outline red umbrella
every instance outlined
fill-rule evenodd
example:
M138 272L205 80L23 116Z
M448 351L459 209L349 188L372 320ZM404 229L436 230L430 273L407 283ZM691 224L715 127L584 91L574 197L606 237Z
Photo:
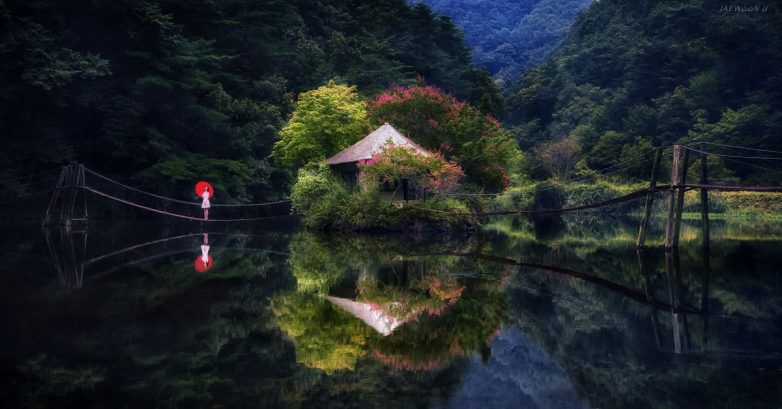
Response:
M200 273L205 272L212 268L213 266L213 261L212 256L207 256L207 261L205 264L201 256L199 256L195 259L194 264L194 270Z
M203 193L206 189L209 193L209 198L211 198L214 194L214 190L211 184L205 181L200 181L195 184L195 191L197 196L200 197Z

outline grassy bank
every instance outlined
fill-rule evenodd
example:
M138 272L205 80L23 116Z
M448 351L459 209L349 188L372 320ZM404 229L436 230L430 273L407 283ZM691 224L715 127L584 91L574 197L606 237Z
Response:
M496 197L489 205L494 211L504 211L522 209L539 209L566 208L588 204L597 203L649 187L647 183L614 183L602 181L590 183L563 183L552 181L545 181L510 188L504 193ZM709 191L709 213L711 218L738 218L782 220L782 195L777 193L759 192L729 192ZM641 214L644 200L641 198L593 210L593 212L616 214ZM683 211L685 219L699 218L701 209L699 191L686 191ZM668 210L667 195L662 192L657 194L653 209L655 214L665 214Z

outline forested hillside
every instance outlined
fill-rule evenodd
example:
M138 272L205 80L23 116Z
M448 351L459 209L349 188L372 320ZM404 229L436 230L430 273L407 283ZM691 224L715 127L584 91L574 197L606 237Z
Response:
M436 16L426 6L410 6L403 0L284 1L280 0L97 0L0 1L0 131L5 145L0 155L0 172L6 197L25 190L18 177L75 160L163 194L178 194L199 177L219 181L224 201L272 198L287 194L288 174L270 161L269 155L298 93L334 81L357 85L360 93L371 96L392 84L414 84L419 76L490 112L500 110L500 97L487 73L474 69L459 32L450 21Z
M590 5L590 0L417 0L429 5L437 12L451 17L464 31L467 43L473 47L473 54L477 67L486 67L492 75L506 83L513 81L531 67L542 62L565 36L578 14Z
M782 8L776 5L755 10L721 12L722 2L712 0L695 0L627 2L615 0L603 0L595 3L577 20L562 47L544 63L527 72L509 91L507 124L515 125L513 130L524 150L552 141L568 140L580 148L580 155L592 169L608 166L647 148L675 143L713 142L767 149L782 150ZM758 181L773 174L767 170L730 160L724 163L733 176ZM778 163L754 162L766 168L778 169Z

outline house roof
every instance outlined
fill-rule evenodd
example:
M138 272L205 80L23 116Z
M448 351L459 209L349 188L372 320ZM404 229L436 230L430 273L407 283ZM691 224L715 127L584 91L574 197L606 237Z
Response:
M326 164L333 165L355 162L370 159L373 155L381 150L388 143L398 146L407 146L411 147L417 152L426 156L431 156L430 152L401 134L390 124L386 123L356 143L326 160Z

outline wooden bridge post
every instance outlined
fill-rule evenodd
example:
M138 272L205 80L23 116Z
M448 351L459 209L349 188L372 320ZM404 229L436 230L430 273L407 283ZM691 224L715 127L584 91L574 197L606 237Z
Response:
M42 226L46 227L54 222L58 225L63 226L69 231L73 226L74 222L81 225L87 222L88 214L87 208L86 193L83 189L86 185L85 173L83 165L64 165L57 183L44 216ZM53 220L52 214L56 214L57 220ZM80 194L82 196L80 201L79 198Z
M702 245L704 249L709 249L710 246L709 217L708 189L704 187L700 188L701 210L702 234ZM705 151L701 148L702 152L700 154L701 169L700 184L703 185L708 185L708 177L707 156Z
M686 188L689 159L689 150L685 147L681 173L681 182L678 187L678 195L675 216L673 240L672 244L673 248L678 248L680 238L681 224Z
M649 190L646 197L644 208L644 212L639 231L636 243L636 248L643 248L645 244L646 232L648 225L653 203L658 175L659 166L662 156L662 148L656 148L650 180Z
M665 247L667 251L673 248L674 220L675 215L676 195L675 195L678 184L679 175L680 145L674 145L672 153L672 167L669 202L669 209L666 227L666 234Z
M70 167L68 166L64 166L61 171L53 193L51 197L42 221L42 227L45 228L51 221L52 212L55 208L56 203L57 204L67 179Z

